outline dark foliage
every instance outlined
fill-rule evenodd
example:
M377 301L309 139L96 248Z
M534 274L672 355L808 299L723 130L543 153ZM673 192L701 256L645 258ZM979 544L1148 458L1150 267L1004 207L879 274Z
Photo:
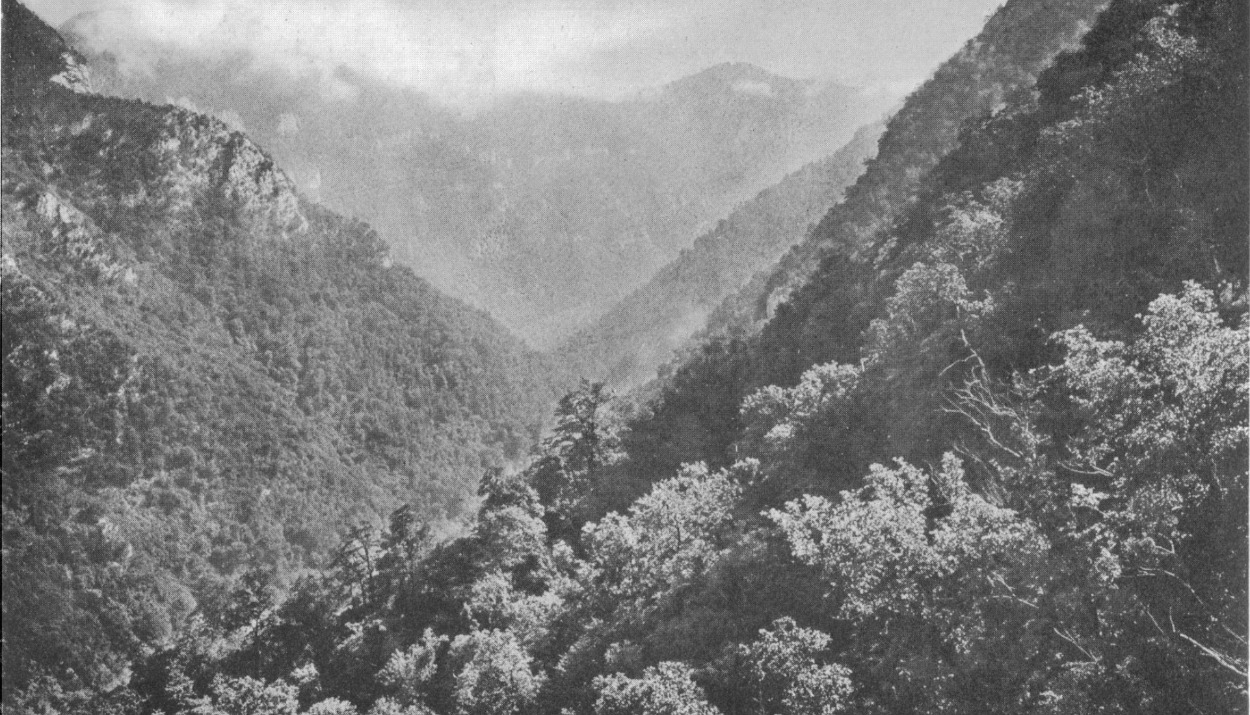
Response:
M553 368L484 315L440 294L405 268L391 267L386 245L369 227L306 203L262 151L215 120L175 109L75 92L47 79L65 74L75 60L55 34L18 4L6 2L3 176L5 698L43 673L105 688L124 668L126 660L175 637L191 614L247 573L268 573L282 591L303 567L327 564L335 546L354 524L372 524L406 501L424 524L455 517L470 502L481 469L521 457L536 440L557 392Z

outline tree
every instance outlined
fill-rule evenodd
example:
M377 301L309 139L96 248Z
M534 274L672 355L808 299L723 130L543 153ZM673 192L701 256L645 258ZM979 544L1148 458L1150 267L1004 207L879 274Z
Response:
M776 506L803 493L827 493L859 476L853 469L862 464L871 440L865 438L864 420L854 407L855 394L862 381L861 368L834 362L813 367L804 373L798 384L790 388L767 386L748 396L742 403L743 437L737 446L741 454L760 459L762 478L748 488L748 494L759 507Z
M641 678L630 678L620 673L596 677L594 687L598 694L594 707L594 715L717 715L719 711L707 702L702 689L693 681L691 667L679 662L663 662L645 670Z
M455 677L454 694L457 712L461 715L515 715L526 711L534 702L546 676L532 672L531 659L509 631L492 630L488 631L475 631L458 637L451 643L450 658L463 664Z
M613 459L617 448L615 429L609 414L610 393L603 383L592 383L583 379L579 388L562 397L555 412L556 422L552 434L541 445L538 458L526 472L529 483L533 486L546 510L545 518L553 538L563 537L575 542L577 532L584 520L579 504L589 491L595 474Z
M590 591L617 608L638 609L639 617L672 591L697 580L728 545L734 511L741 491L739 480L756 467L754 461L712 474L702 464L687 466L679 476L656 484L651 493L638 500L626 516L613 513L583 529L583 540L593 575Z
M418 710L426 709L427 691L438 672L438 657L449 639L445 636L437 636L428 628L419 642L413 644L404 650L396 650L391 656L385 667L377 675L378 683L395 694L394 702L398 708L414 708Z
M1152 669L1124 669L1163 703L1206 702L1214 708L1244 701L1247 685L1246 634L1247 590L1247 412L1250 402L1250 330L1243 314L1240 327L1226 326L1219 316L1212 292L1189 282L1179 295L1163 295L1152 302L1141 320L1144 331L1131 342L1097 339L1082 326L1056 336L1068 351L1063 363L1048 373L1054 385L1071 399L1072 417L1080 427L1067 442L1069 458L1063 466L1073 480L1071 504L1075 514L1069 537L1086 550L1117 596L1100 618L1118 625L1091 647L1096 656L1114 661L1154 663Z
M298 715L299 707L296 688L286 683L268 683L249 677L229 678L218 674L213 680L209 695L200 699L188 709L189 715Z
M405 504L391 513L388 531L382 537L380 546L381 552L377 560L378 581L377 590L385 594L395 594L410 587L422 554L429 547L430 537L428 525L422 524L418 525L411 505Z
M1011 510L992 505L968 488L960 461L947 454L939 470L927 472L898 459L894 469L875 464L860 489L842 492L840 503L809 495L768 514L788 540L796 558L822 571L838 615L854 624L851 668L884 689L884 695L902 709L925 706L934 710L983 701L1010 710L1028 701L1029 633L1038 606L1031 597L1040 582L1038 564L1050 547L1034 525Z
M823 632L798 626L792 618L784 617L775 621L770 628L760 630L758 639L751 643L738 645L731 654L728 676L744 693L752 705L742 710L760 715L830 715L843 709L851 694L850 671L841 665L819 662L830 646L830 637Z

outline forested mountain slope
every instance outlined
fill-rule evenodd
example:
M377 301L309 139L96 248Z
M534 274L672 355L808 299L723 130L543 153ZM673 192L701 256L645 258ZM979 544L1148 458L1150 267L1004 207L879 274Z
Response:
M958 143L962 126L1009 103L1027 107L1035 94L1034 79L1061 48L1072 46L1104 5L1103 0L1022 0L1005 3L987 22L983 30L935 72L889 120L874 157L840 203L832 208L802 242L792 248L764 278L756 278L714 310L705 327L664 371L666 378L652 390L667 393L650 407L654 417L639 423L637 431L648 446L636 449L640 462L635 476L669 472L685 461L704 459L723 464L741 428L737 411L747 393L769 384L792 385L806 368L831 359L857 361L860 335L874 314L839 305L796 325L786 297L810 278L826 290L841 290L855 299L864 286L847 276L829 275L817 281L812 277L825 255L849 256L871 272L872 242L877 232L888 229L906 207L915 202L930 172ZM769 331L796 330L801 334L773 340L757 336L766 325ZM757 342L777 346L764 357L754 355Z
M440 539L402 507L382 530L351 533L331 566L279 594L263 564L215 602L204 602L179 640L134 660L130 678L101 683L43 679L5 695L15 712L575 715L709 715L1222 713L1246 712L1250 343L1246 298L1250 152L1250 12L1242 0L1113 0L1073 51L1058 55L1033 86L965 127L953 149L925 177L915 199L853 251L831 253L755 339L712 343L669 380L660 401L639 413L589 382L560 399L552 431L520 472L492 471L482 480L476 520L457 538Z
M482 307L532 343L551 348L647 280L699 234L741 202L809 162L828 156L895 100L837 84L784 78L747 64L723 64L622 101L540 95L503 96L470 111L444 105L419 92L343 69L296 71L273 67L246 53L199 56L173 44L134 35L122 10L106 10L74 18L64 26L70 39L93 61L97 91L158 102L183 101L240 122L303 186L330 207L368 221L392 242L395 257L445 292Z
M833 360L853 365L870 356L877 322L890 313L897 282L916 260L919 237L934 234L970 244L949 250L967 256L978 245L1010 235L1012 244L977 269L980 277L946 276L957 285L969 284L969 298L994 309L979 325L986 332L978 350L1000 374L1033 367L1056 353L1049 335L1082 320L1105 322L1121 330L1153 297L1191 277L1217 289L1225 279L1237 286L1245 272L1244 141L1237 112L1246 104L1236 93L1240 76L1224 65L1220 95L1186 77L1143 97L1133 96L1118 104L1102 97L1114 63L1127 63L1138 45L1126 42L1121 54L1090 59L1088 68L1067 55L1039 81L1037 104L1027 93L966 134L960 145L925 180L919 201L880 230L871 244L830 254L809 282L753 337L712 340L675 370L662 394L631 430L632 457L612 484L646 481L693 459L728 465L745 427L737 409L751 392L767 385L794 386L809 367ZM943 450L942 417L918 397L940 401L931 372L917 373L914 365L887 374L926 387L881 393L864 405L858 437L837 446L849 475L862 471L878 452L931 456ZM913 348L928 370L939 370L958 358L967 330L930 339L922 323L912 331L927 343ZM1136 79L1128 76L1121 93L1128 94ZM974 308L960 304L960 316Z
M556 371L495 322L389 262L387 246L370 228L305 201L262 149L216 120L183 110L75 92L79 63L57 35L17 2L5 0L3 128L3 396L4 656L6 697L40 672L100 687L123 672L126 660L177 635L191 612L247 569L263 564L279 582L306 566L326 563L349 528L374 523L404 502L426 523L455 517L467 506L483 470L522 457L537 438L558 393Z
M656 368L671 359L673 351L684 345L721 301L747 284L758 273L772 267L787 249L799 241L842 195L862 171L864 161L871 157L884 125L879 123L860 128L852 141L831 156L803 167L737 208L639 288L598 319L594 325L574 335L556 353L569 360L582 374L604 380L617 389L626 389L654 379Z
M841 203L825 215L815 229L781 259L764 281L755 281L729 299L711 317L707 331L711 336L754 331L794 289L807 282L823 256L832 251L852 252L867 245L878 230L891 222L896 213L914 199L923 177L956 145L961 127L968 119L978 117L1029 91L1036 76L1059 50L1069 47L1087 27L1106 0L1007 1L989 20L981 32L935 71L934 76L907 98L902 108L891 117L875 155Z

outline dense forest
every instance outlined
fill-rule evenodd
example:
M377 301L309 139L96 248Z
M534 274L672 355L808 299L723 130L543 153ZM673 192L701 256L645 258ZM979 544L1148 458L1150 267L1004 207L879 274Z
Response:
M180 631L194 610L243 582L255 568L281 583L330 563L342 536L359 525L376 525L403 503L423 522L441 530L475 509L475 488L481 470L520 460L536 442L564 384L554 368L484 314L440 294L405 268L391 265L386 246L369 227L308 203L262 150L214 119L184 111L72 91L84 69L58 36L19 4L4 2L3 229L3 466L5 698L45 672L98 688L117 679L128 661Z
M922 180L957 143L964 123L1027 96L1033 89L1035 79L1058 51L1073 46L1107 0L1041 0L1029 2L1007 2L989 18L982 31L936 70L931 78L907 98L902 107L890 118L876 153L840 204L831 211L761 279L753 281L724 302L711 317L706 332L713 335L752 333L791 292L807 282L828 250L869 244L876 231L891 223L898 211L914 199Z
M587 380L558 400L548 429L516 469L504 463L541 433L527 418L558 381L544 362L493 331L493 324L390 266L372 233L299 199L256 148L203 116L69 91L77 69L57 35L5 0L4 707L18 713L788 715L847 713L1246 713L1250 324L1246 321L1250 223L1250 13L1244 0L1112 0L1099 13L1093 3L1013 0L893 118L863 176L791 254L667 373L644 402ZM351 504L391 510L385 524L350 528L322 561L290 554L299 525ZM437 519L452 499L402 491L432 482L394 476L427 463L426 446L449 450L447 486L477 482L476 510L457 531ZM305 377L310 338L328 352L325 379ZM496 421L460 427L454 416L485 414ZM443 404L447 422L420 411Z

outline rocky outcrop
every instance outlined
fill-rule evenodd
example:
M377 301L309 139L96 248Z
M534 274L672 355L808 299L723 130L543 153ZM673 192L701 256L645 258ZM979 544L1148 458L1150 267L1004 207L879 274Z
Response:
M4 17L3 36L0 40L0 49L3 55L3 93L6 104L30 95L43 93L51 82L76 90L83 90L89 86L85 64L80 56L60 36L26 8L15 0L4 0L0 12Z
M244 135L231 129L219 120L179 109L168 108L158 137L149 149L164 171L162 182L173 197L189 206L197 199L208 197L231 205L252 221L276 230L284 236L306 229L307 221L301 212L299 199L294 182L276 166L268 155Z

